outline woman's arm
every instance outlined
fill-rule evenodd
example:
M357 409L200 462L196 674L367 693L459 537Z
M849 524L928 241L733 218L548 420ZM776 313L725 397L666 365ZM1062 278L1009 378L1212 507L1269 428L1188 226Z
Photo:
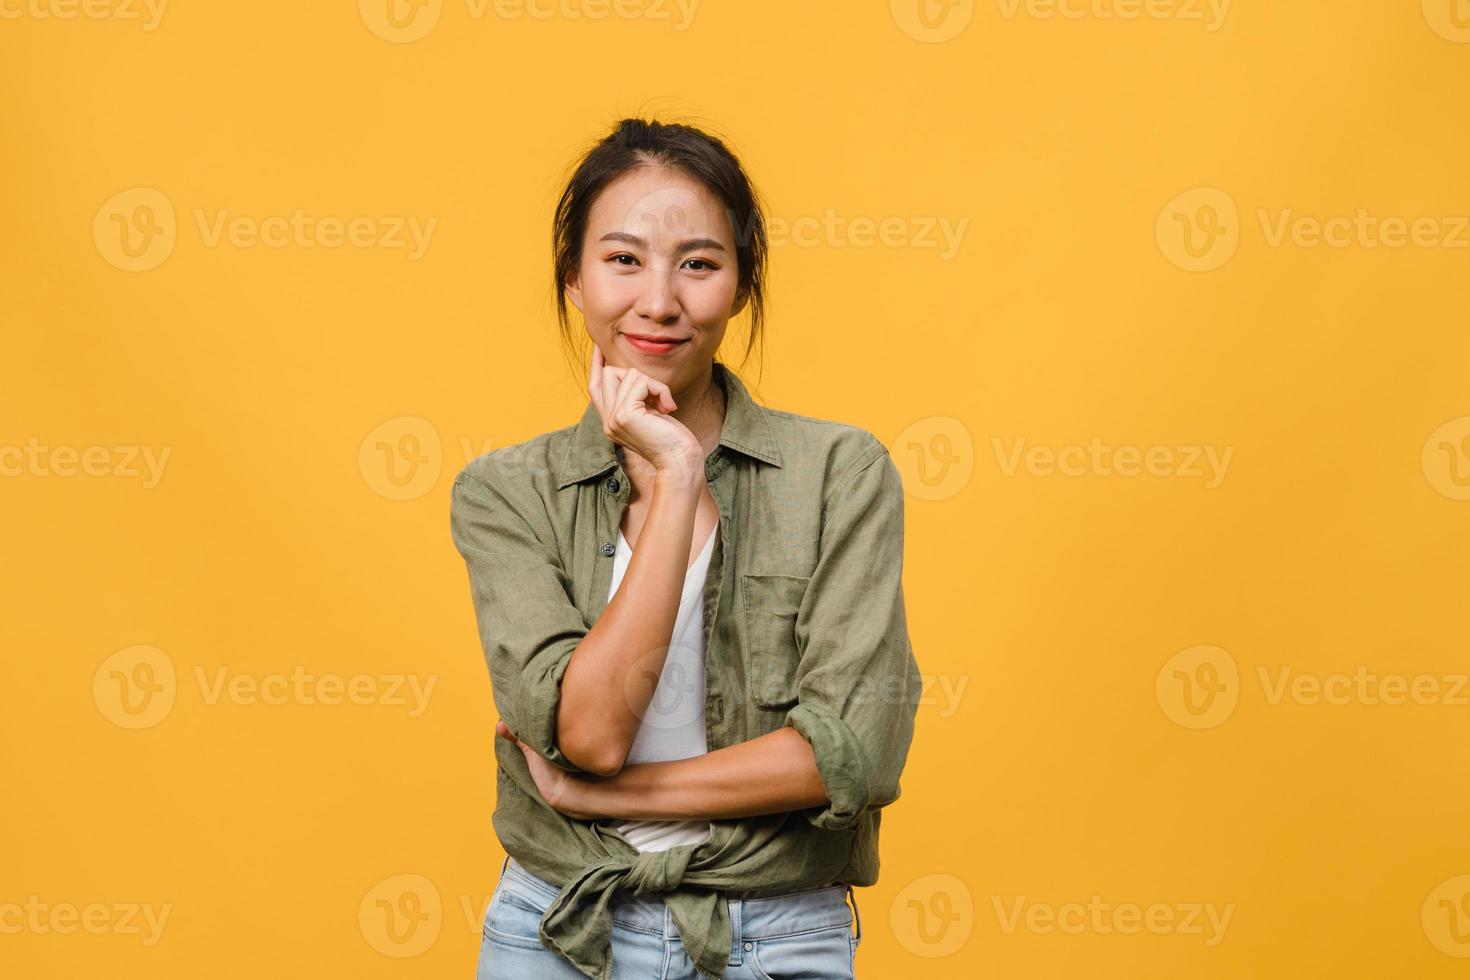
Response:
M702 459L658 470L649 511L638 537L638 543L617 592L577 646L563 675L555 739L564 755L585 770L606 776L621 772L664 667L684 585L697 507L707 484Z
M555 809L577 819L732 819L828 805L829 799L810 744L794 728L786 727L763 736L687 759L628 765L612 777L581 776L556 768L522 745L541 794ZM500 736L514 739L502 723L497 729Z

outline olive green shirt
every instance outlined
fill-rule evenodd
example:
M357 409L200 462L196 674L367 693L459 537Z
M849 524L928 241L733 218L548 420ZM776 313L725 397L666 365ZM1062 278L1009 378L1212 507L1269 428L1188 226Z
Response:
M719 529L703 591L707 745L711 752L791 726L809 741L830 801L823 807L712 822L709 840L641 854L615 828L616 820L574 820L551 808L539 794L521 749L497 737L497 804L492 823L506 851L530 870L563 888L540 922L540 940L587 977L609 980L614 894L663 897L692 961L705 976L722 977L732 941L726 898L766 896L836 884L873 885L878 878L881 808L897 800L920 692L919 669L909 642L902 588L904 490L886 446L860 427L762 407L751 398L740 379L716 361L713 374L727 395L720 443L705 459L706 478L720 510ZM591 402L577 424L481 455L459 472L452 490L451 535L465 561L496 709L515 735L542 757L568 771L583 773L556 745L560 683L575 649L608 603L618 532L631 487Z

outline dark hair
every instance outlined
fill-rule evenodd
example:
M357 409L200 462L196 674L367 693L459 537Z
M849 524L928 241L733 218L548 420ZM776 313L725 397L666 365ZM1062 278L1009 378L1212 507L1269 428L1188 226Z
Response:
M554 292L564 346L577 366L580 356L569 319L565 282L579 268L590 211L598 195L613 180L640 167L665 166L700 182L724 203L736 242L739 290L748 296L750 335L745 354L747 359L761 337L765 320L768 242L764 215L753 185L737 158L720 139L692 126L626 117L617 123L612 132L586 152L564 188L556 208L553 231Z

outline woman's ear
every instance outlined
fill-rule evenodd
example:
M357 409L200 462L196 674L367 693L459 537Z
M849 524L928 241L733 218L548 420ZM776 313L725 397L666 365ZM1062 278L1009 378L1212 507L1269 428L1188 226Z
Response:
M736 296L731 310L730 317L733 318L741 313L747 305L750 296L750 292L746 287L741 287Z
M568 297L579 312L584 312L581 295L579 276L579 272L574 270L567 278L565 287Z

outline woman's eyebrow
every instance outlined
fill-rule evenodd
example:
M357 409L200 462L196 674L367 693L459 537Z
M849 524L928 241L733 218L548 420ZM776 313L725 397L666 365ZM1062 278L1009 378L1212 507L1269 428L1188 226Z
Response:
M725 252L725 248L719 241L709 238L696 238L683 241L675 251L675 255L699 249L716 249ZM648 247L647 241L639 236L624 232L613 231L603 235L598 241L619 241L644 248Z

